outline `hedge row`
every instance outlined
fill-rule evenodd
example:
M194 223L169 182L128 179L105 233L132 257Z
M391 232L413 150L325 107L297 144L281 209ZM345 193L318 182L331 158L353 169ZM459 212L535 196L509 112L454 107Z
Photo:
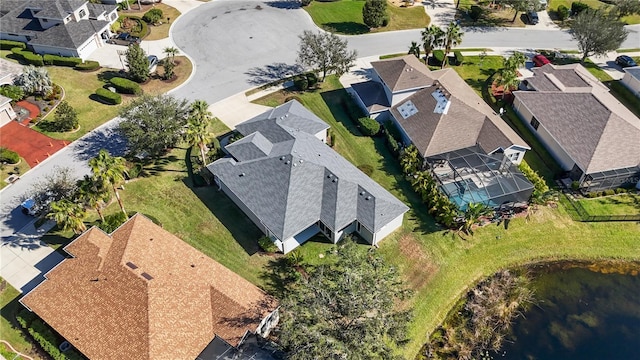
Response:
M26 44L22 42L7 40L0 40L0 50L11 50L14 48L26 49Z
M25 309L23 309L16 317L19 323L33 338L40 346L47 353L55 360L82 360L84 357L71 349L63 353L59 350L58 346L60 342L60 337L56 334L38 318L32 313Z
M98 88L96 91L96 95L98 96L104 101L110 104L116 105L121 103L122 101L121 95L108 90L103 88Z
M444 61L445 55L443 50L434 50L433 53L433 57L437 63L441 64Z
M110 79L110 83L119 93L132 94L138 95L142 94L142 90L139 84L131 80L123 78L117 77L113 77L115 78Z
M44 66L44 62L42 56L38 54L34 54L34 53L23 49L19 47L15 48L12 48L11 51L14 54L20 57L26 62L29 64L37 66Z
M17 164L20 160L20 159L19 155L15 152L6 148L2 147L0 147L0 163Z
M389 149L394 156L394 157L398 157L400 153L400 146L398 142L387 128L385 128L384 135L385 133L386 143Z
M456 50L455 52L454 50L455 62L456 60L456 65L462 65L463 61L464 61L464 57L460 51Z
M523 160L519 166L519 169L525 176L534 186L534 189L531 198L532 202L539 203L543 202L543 196L550 191L544 179L535 171Z
M369 117L361 117L357 119L357 120L360 130L365 136L373 136L379 133L380 129L380 125L376 120Z
M49 54L45 54L43 57L44 64L47 65L65 66L70 67L74 67L81 63L82 63L82 59L77 57L66 57L55 55Z
M74 69L81 70L88 70L86 71L95 70L99 68L100 68L100 63L96 61L88 60L83 63L77 64Z

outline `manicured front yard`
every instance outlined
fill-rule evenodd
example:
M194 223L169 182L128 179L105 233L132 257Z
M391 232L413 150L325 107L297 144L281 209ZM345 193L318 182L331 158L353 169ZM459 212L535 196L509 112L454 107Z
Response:
M309 6L303 7L313 19L314 23L325 30L341 34L359 34L368 33L369 29L364 23L362 17L362 10L364 5L364 1L352 0L342 0L338 1L328 2L313 1ZM422 6L417 6L406 8L397 7L389 3L387 9L390 19L388 26L381 28L372 30L372 32L378 32L420 28L424 28L429 24L430 20Z
M137 10L138 6L137 4L131 4L131 10L127 11L120 11L120 15L125 15L136 16L141 18L146 12L152 8L156 8L162 10L163 14L162 25L149 25L150 32L149 35L144 38L144 40L160 40L168 37L171 23L181 15L180 11L168 5L161 3L153 5L153 7L149 6L143 6L142 10Z
M557 8L561 5L564 5L567 9L571 10L571 4L578 1L583 3L594 9L598 9L602 7L612 7L604 2L597 0L549 0L548 5L548 11L553 12L557 12ZM640 15L635 14L633 15L626 16L619 19L624 23L630 25L636 24L640 23Z
M18 302L18 300L21 294L4 280L5 279L0 278L0 311L1 315L0 322L0 339L7 341L18 351L22 353L27 354L35 358L40 359L35 352L32 351L32 345L24 336L20 329L16 326L14 326L15 321L14 318L16 312L23 308Z

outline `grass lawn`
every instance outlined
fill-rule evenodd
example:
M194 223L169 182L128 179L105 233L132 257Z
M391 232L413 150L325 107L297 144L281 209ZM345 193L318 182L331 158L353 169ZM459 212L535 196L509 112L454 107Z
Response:
M571 4L574 2L581 2L586 4L593 9L597 9L601 7L612 7L604 2L597 0L549 0L548 7L548 11L555 13L560 5L564 5L567 9L571 10ZM640 15L635 14L633 15L625 16L619 20L628 25L639 24L640 22Z
M118 110L121 105L108 105L92 99L95 90L106 85L108 79L119 75L117 69L104 68L94 72L81 72L69 67L47 66L46 68L53 82L63 87L65 94L65 99L77 112L80 125L80 129L72 132L62 133L45 131L36 125L34 129L55 139L72 141L77 139L109 120L117 116ZM177 76L176 81L166 82L159 79L153 79L147 83L141 85L144 92L152 95L163 94L183 83L187 80L192 71L193 67L189 59L183 56L177 56L175 59L178 64L174 70ZM9 51L2 51L1 54L3 58L13 61ZM132 100L134 96L123 95L123 105ZM54 110L43 120L53 120ZM158 66L157 73L162 74L162 66Z
M157 40L167 38L168 36L171 23L166 21L168 17L173 21L181 15L180 11L168 5L161 3L154 5L155 8L162 10L163 14L162 24L157 26L149 24L148 28L150 29L150 34L143 39L145 40ZM142 17L151 7L145 10L148 7L143 7L143 11L137 10L138 4L131 4L132 10L128 11L120 11L120 15L126 15Z
M8 164L4 165L4 164L0 165L0 189L1 189L9 185L6 181L3 181L12 174L16 174L18 175L23 174L31 168L26 161L22 158L20 158L20 162L16 165Z
M631 215L640 214L640 195L634 194L621 194L617 195L609 196L599 198L589 199L588 198L576 200L586 211L590 215Z
M523 22L524 13L520 12L516 13L512 8L506 6L496 7L491 7L487 6L488 2L472 0L461 0L456 17L456 19L460 20L462 26L486 26L493 27L497 26L508 27L524 27L525 25L524 20ZM479 19L475 22L469 17L468 13L473 5L480 5L482 12Z
M309 6L303 7L313 19L314 23L325 30L341 34L361 34L370 32L368 27L363 23L362 16L362 10L364 6L364 2L355 0L339 0L341 1L327 2L313 1ZM388 3L387 9L390 19L389 25L385 27L372 30L371 32L378 32L420 28L426 27L429 24L430 20L422 6L417 6L409 8L400 8Z
M32 349L31 343L24 337L22 332L17 326L14 319L14 314L23 307L17 302L21 294L3 279L0 277L0 311L1 315L0 322L0 339L7 341L18 351L40 360L40 358Z

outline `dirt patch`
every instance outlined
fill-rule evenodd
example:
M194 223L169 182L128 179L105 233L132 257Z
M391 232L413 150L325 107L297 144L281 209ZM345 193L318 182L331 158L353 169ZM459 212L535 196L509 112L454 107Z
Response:
M438 266L433 262L428 253L427 254L411 232L401 235L398 245L401 253L408 259L406 272L405 273L409 287L415 291L418 291L428 283L438 271Z

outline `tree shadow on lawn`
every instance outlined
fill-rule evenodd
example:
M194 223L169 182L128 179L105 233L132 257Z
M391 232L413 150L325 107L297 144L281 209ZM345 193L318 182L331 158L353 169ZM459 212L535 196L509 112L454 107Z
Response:
M344 89L338 89L322 92L320 95L331 112L336 121L340 123L354 136L360 137L362 135L353 119L354 114L348 113L344 103L345 99L351 100L348 92Z
M355 35L368 33L370 32L369 28L365 25L360 23L354 22L343 22L335 23L326 23L322 24L322 28L327 31L339 33L349 35Z
M262 85L277 81L297 74L302 72L303 68L297 64L275 63L259 67L253 67L244 73L252 78L247 80L250 85Z

